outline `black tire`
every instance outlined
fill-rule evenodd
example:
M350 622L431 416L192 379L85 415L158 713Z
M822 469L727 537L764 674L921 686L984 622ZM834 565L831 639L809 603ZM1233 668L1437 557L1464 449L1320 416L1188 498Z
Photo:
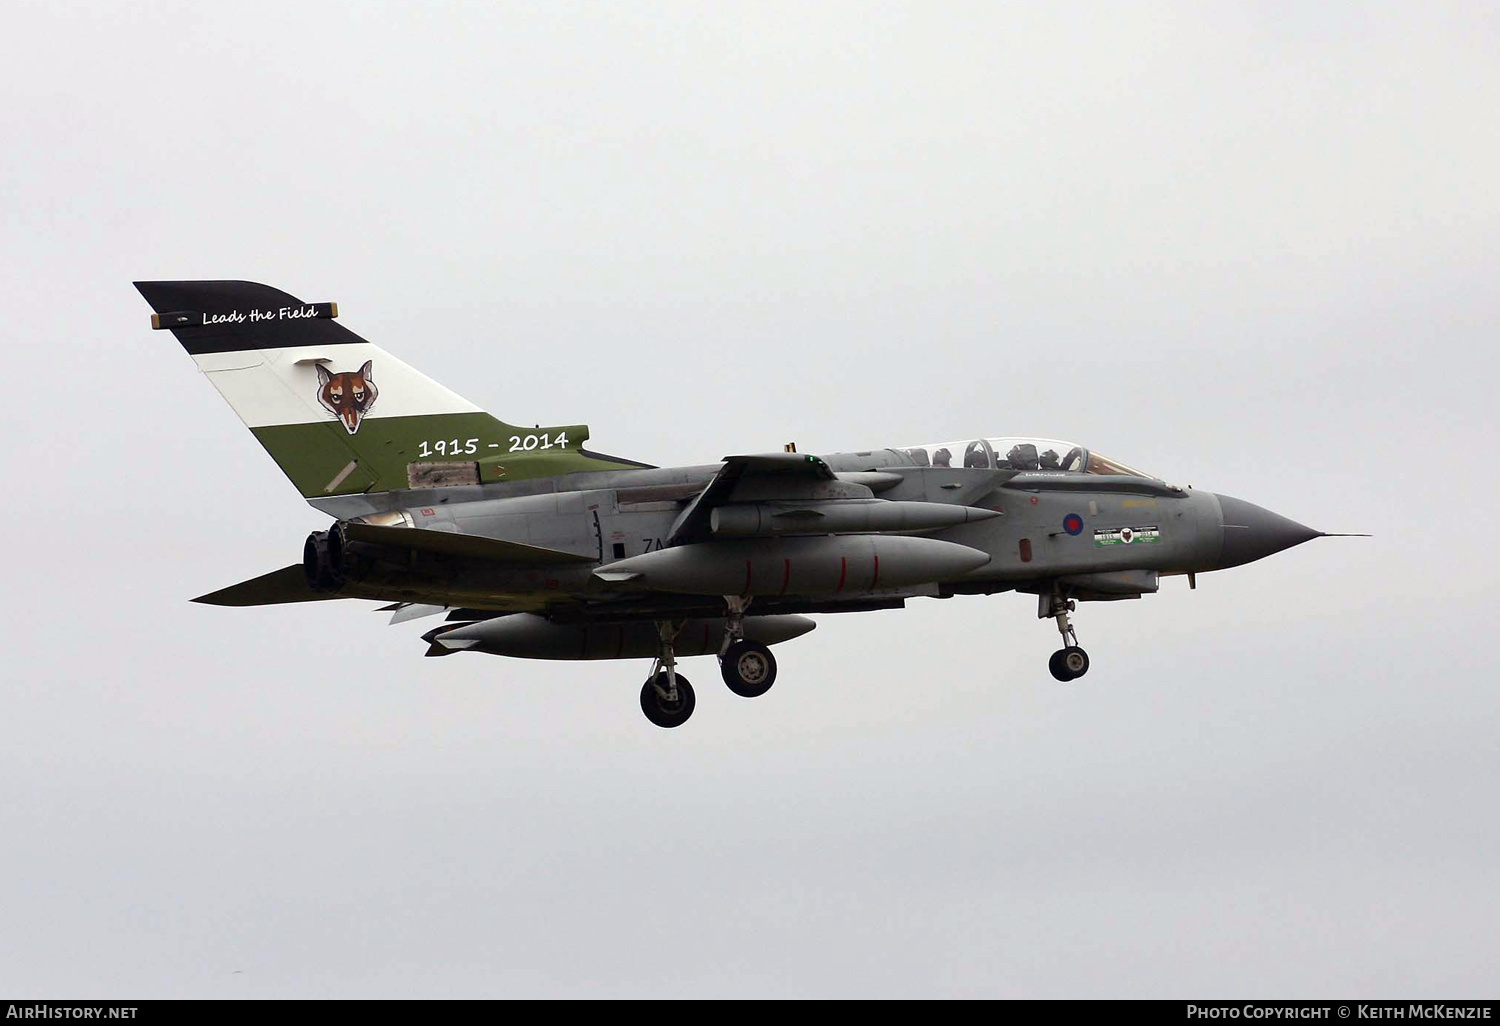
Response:
M720 661L721 674L725 683L734 694L746 698L754 698L764 694L775 682L777 671L776 659L768 647L758 642L742 640L730 645Z
M643 713L654 725L665 728L677 727L688 720L695 707L695 696L691 685L681 673L676 674L678 700L670 703L664 701L657 691L657 684L665 691L668 686L667 672L663 671L646 681L641 690L640 702Z
M1069 646L1060 651L1060 663L1063 669L1070 674L1070 679L1076 679L1085 675L1089 667L1089 659L1086 652L1079 646Z
M1054 678L1061 682L1067 682L1074 679L1062 662L1066 650L1057 650L1049 659L1048 668Z

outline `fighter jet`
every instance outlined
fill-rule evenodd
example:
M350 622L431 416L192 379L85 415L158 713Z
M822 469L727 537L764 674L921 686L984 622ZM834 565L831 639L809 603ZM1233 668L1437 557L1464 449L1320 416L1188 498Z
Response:
M1230 569L1325 535L1244 500L1169 483L1078 443L1026 437L990 437L822 454L783 451L731 455L704 465L664 468L590 450L585 424L521 427L499 420L336 322L336 303L307 303L269 286L241 281L135 282L152 309L151 327L170 331L304 497L335 522L305 539L300 562L193 600L228 607L360 598L387 603L393 622L446 613L444 624L423 635L429 657L465 652L538 659L651 659L639 704L651 724L676 728L694 713L695 690L677 666L679 656L715 655L726 687L746 699L766 694L778 677L771 647L813 630L808 614L900 608L910 599L1019 592L1036 595L1038 618L1054 620L1063 644L1048 661L1056 681L1075 681L1090 670L1071 618L1079 603L1136 599L1157 592L1162 577Z

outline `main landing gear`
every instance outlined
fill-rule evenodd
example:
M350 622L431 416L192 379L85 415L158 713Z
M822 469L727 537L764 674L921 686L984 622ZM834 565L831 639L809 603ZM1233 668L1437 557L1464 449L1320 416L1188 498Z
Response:
M728 609L723 643L718 655L723 680L733 693L743 698L753 698L765 694L775 682L777 669L775 657L767 646L744 638L744 616L750 600L738 597L726 597ZM664 728L676 727L687 721L695 706L695 696L691 684L676 669L674 644L683 624L670 621L657 621L660 647L650 675L642 687L640 697L642 711L651 723Z
M659 727L670 728L678 726L687 721L695 708L695 695L688 679L676 672L673 644L682 625L667 621L662 621L657 624L660 640L660 653L655 661L651 674L643 686L640 695L641 708L648 720Z
M768 691L775 681L777 669L775 658L767 645L744 639L743 619L750 600L735 596L725 596L728 609L724 639L719 655L721 675L725 683L734 694L746 698L758 697Z
M1049 658L1049 670L1056 680L1067 682L1083 676L1089 669L1089 656L1078 644L1076 632L1068 615L1077 608L1075 602L1067 599L1060 590L1054 589L1053 593L1040 595L1039 618L1055 618L1064 646Z

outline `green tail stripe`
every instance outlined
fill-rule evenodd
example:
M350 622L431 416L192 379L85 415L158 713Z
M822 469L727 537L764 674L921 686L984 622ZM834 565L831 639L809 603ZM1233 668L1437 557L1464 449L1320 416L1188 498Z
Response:
M355 435L349 435L338 421L251 428L261 444L306 498L428 487L438 483L488 483L523 480L584 471L617 470L637 465L583 453L588 428L581 425L528 429L507 425L484 412L364 419ZM560 435L566 436L566 447L556 441Z

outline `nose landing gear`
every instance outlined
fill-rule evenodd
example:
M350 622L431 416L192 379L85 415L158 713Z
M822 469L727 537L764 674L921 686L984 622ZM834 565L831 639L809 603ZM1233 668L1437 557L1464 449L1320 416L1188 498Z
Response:
M1049 669L1054 678L1063 682L1068 682L1083 676L1089 668L1089 656L1078 644L1076 632L1071 622L1070 613L1076 609L1076 603L1065 598L1060 589L1054 588L1053 593L1040 595L1039 618L1055 618L1064 646L1049 658Z

